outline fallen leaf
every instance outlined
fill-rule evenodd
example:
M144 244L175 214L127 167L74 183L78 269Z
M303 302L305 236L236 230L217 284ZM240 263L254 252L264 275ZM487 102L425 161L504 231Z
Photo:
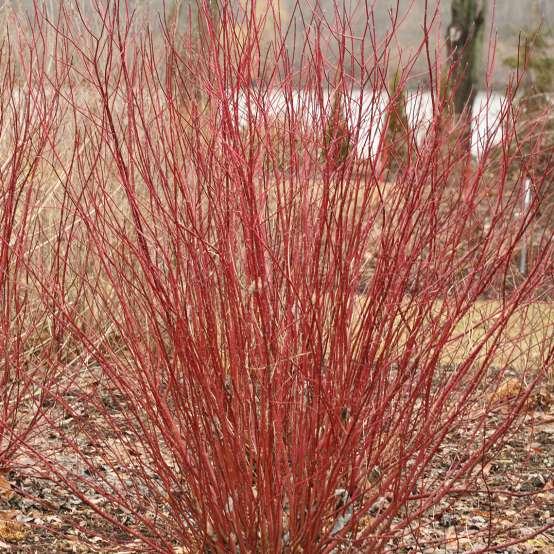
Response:
M490 473L493 466L492 462L489 462L484 465L481 464L476 467L477 472L479 475L483 475L486 477L488 477Z
M8 521L0 520L0 539L8 541L20 541L24 539L27 533L27 531L24 526L20 523L15 521Z
M505 382L491 395L490 399L492 403L503 403L518 396L522 391L522 384L520 380L515 378L510 378Z
M489 397L489 401L494 405L500 405L500 409L503 411L510 411L512 408L512 403L510 402L516 399L521 395L525 394L526 388L524 384L520 379L514 378L509 378L492 393ZM536 391L528 397L523 407L525 412L533 411L538 405L540 406L550 403L550 399L543 402L540 398L540 391Z
M546 540L539 538L535 538L530 540L529 540L524 543L526 546L530 546L542 548L550 546L549 545L549 544Z
M15 510L0 510L0 521L10 521L14 520L17 516L19 512Z
M10 501L14 497L15 493L12 489L11 485L4 475L0 474L0 498L6 501Z
M366 515L360 519L359 525L361 529L366 529L372 527L376 518Z

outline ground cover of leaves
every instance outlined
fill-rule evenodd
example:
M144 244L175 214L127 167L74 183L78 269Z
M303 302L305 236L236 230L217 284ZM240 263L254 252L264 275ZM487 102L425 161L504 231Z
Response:
M492 459L477 467L467 489L444 500L409 529L404 536L390 541L388 552L432 554L462 552L477 552L489 545L501 545L529 537L524 543L497 548L495 552L508 554L531 553L554 553L554 529L545 529L554 519L554 384L545 385L536 390L528 404L525 417L511 432L506 445ZM139 545L120 531L112 529L88 506L76 497L33 469L31 459L19 461L24 469L10 471L0 475L0 550L13 553L103 552L132 553L140 550ZM439 476L455 457L463 455L463 441L455 432L442 449L431 470ZM50 451L56 451L74 471L79 461L66 449L59 434L52 430L40 437ZM63 427L80 427L78 406L70 415L60 413ZM120 546L114 547L107 543L106 536L120 540ZM94 456L94 446L83 440L82 446ZM103 499L90 491L88 497L102 505ZM510 401L510 381L503 392ZM94 416L87 414L87 424L94 424ZM76 402L69 391L67 400ZM494 428L494 414L489 424Z

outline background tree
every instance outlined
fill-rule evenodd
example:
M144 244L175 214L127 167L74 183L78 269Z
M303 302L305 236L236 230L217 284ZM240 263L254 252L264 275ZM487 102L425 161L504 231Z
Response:
M521 70L525 72L523 80L523 94L522 101L527 112L541 112L548 103L548 93L554 89L554 58L552 54L552 45L551 41L552 31L544 26L543 15L537 2L534 2L533 9L535 22L533 27L523 29L519 34L519 46L517 55L506 58L503 63L513 69Z
M528 140L519 147L520 161L518 168L532 167L535 174L548 175L549 186L542 190L544 208L540 224L552 229L554 222L554 180L552 176L554 149L554 106L551 94L554 89L554 57L552 53L552 32L544 23L544 13L539 2L535 1L533 5L533 22L531 27L525 28L519 32L518 50L516 55L503 60L505 65L523 74L521 82L521 95L518 103L521 114L518 121L520 134L528 134ZM533 174L529 175L533 179Z
M454 110L457 115L461 114L466 107L470 110L474 101L478 79L477 73L483 41L483 27L486 4L486 0L452 0L451 13L451 22L448 27L446 37L447 52L452 64L458 68L457 72L459 76L455 84L455 89L453 97Z
M406 104L407 100L404 88L405 84L405 78L402 74L399 66L394 73L389 85L387 93L389 98L390 107L387 113L387 120L385 123L385 138L386 150L385 154L390 172L391 177L406 164L406 159L409 154L409 147L410 135Z

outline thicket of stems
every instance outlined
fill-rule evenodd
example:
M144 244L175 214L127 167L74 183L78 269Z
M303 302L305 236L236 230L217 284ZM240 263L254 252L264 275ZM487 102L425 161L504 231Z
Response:
M400 546L417 526L418 518L451 494L471 487L472 470L495 454L554 359L548 312L539 309L552 301L552 229L536 218L553 177L550 165L535 172L533 156L546 154L536 129L522 137L512 102L518 83L505 90L506 101L477 159L468 150L463 128L449 111L456 70L448 72L453 87L443 87L443 61L435 58L430 46L434 15L430 12L418 51L403 54L391 88L391 63L400 17L393 14L389 31L377 37L369 2L358 6L368 21L360 32L337 3L333 15L297 4L293 16L304 32L279 22L277 6L270 3L267 18L257 19L253 4L242 10L223 0L216 15L210 3L198 6L206 47L192 57L178 48L178 34L151 35L124 2L95 3L91 15L77 2L53 15L35 8L34 33L23 19L17 27L22 71L16 79L14 54L6 43L0 95L2 131L0 281L2 296L2 352L0 454L5 465L23 442L52 477L78 497L149 552L171 552L180 545L198 552L378 552ZM417 84L410 72L417 56L427 56L433 115L414 129L404 116L406 93ZM70 458L40 448L27 434L35 421L19 427L18 409L32 395L36 416L62 437ZM510 403L499 404L497 392L515 366L521 386ZM464 446L459 456L437 472L437 459L449 440ZM52 403L83 424L69 431L48 410ZM530 247L525 274L519 273L519 253L524 242ZM522 181L528 178L534 194L522 210ZM270 25L272 43L261 43Z

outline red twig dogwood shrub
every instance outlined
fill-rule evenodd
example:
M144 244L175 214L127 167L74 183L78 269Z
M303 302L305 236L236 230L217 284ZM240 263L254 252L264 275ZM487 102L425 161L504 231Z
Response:
M0 471L10 470L20 449L39 429L48 403L46 399L55 383L54 361L60 352L54 336L57 323L51 310L41 301L30 264L31 259L39 262L51 234L48 221L43 216L46 206L48 191L50 148L57 141L60 119L58 93L48 86L48 61L44 36L30 32L19 36L18 51L6 40L0 47L0 361ZM46 272L40 285L46 284ZM63 79L63 70L56 77Z
M134 543L134 549L161 552L378 552L397 548L415 534L418 518L452 494L470 488L472 470L499 447L554 355L548 332L536 335L531 312L552 296L552 234L547 228L534 234L538 254L520 276L514 258L540 206L540 193L521 212L521 175L513 176L512 164L526 138L518 135L509 101L496 122L502 155L492 155L492 138L476 160L447 114L448 101L439 89L440 62L432 60L428 22L419 50L404 56L391 91L388 65L401 16L392 16L390 29L378 35L369 3L357 6L366 23L354 29L354 15L295 6L294 23L280 22L276 4L261 19L253 4L242 10L222 0L216 20L208 3L197 7L210 47L194 60L181 55L169 32L160 40L135 24L126 3L97 3L91 16L79 8L42 22L56 34L55 72L68 72L66 87L58 87L72 123L70 144L53 144L55 162L64 187L59 217L78 221L82 252L64 251L63 262L78 275L80 311L65 298L66 280L54 291L46 278L41 291L57 322L80 348L83 365L97 377L57 400L77 423L70 429L59 427L72 459L35 452L57 479L124 534L103 537ZM411 69L419 55L428 58L432 113L422 132L407 125L394 130L405 146L391 150L386 130L411 82ZM518 366L518 385L508 404L500 392L510 366ZM444 444L455 439L460 445L459 455L436 468ZM553 177L548 170L532 176L533 191L540 192ZM260 40L264 26L272 24L274 39L265 47ZM187 95L190 74L203 93ZM391 172L391 151L399 153Z

